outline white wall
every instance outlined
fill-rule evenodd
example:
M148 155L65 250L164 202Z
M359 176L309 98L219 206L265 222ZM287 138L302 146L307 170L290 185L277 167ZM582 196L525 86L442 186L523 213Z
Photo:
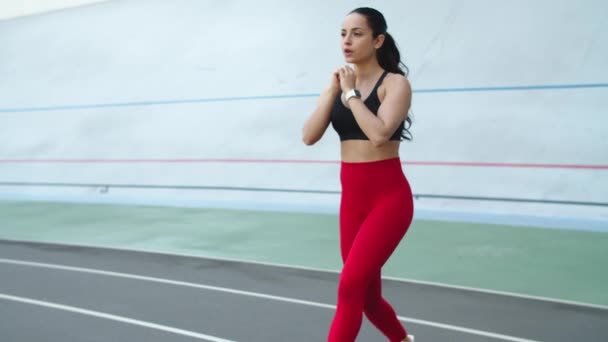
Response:
M51 11L76 7L100 2L108 0L2 0L0 3L0 20L16 18L29 15L45 13Z
M305 2L263 1L119 1L0 23L0 160L0 182L118 183L258 187L325 190L339 190L337 163L242 163L174 162L179 159L339 160L338 138L331 128L319 144L308 148L300 142L300 127L316 102L315 95L326 85L330 71L342 63L339 46L339 30L344 14L364 1L348 1L332 4L318 0ZM413 88L414 142L402 144L402 158L406 161L442 161L498 163L608 165L608 84L608 31L605 21L608 5L605 1L433 1L375 1L370 4L384 12L410 71ZM608 203L608 169L435 166L405 164L406 173L416 193L597 202ZM89 200L191 200L213 202L308 206L335 208L338 196L268 193L114 189L104 194L88 188L0 187L3 196L83 196ZM427 199L416 202L420 209L608 219L608 207ZM515 86L511 91L429 91L448 88L502 87ZM106 159L158 159L157 163L110 162ZM42 163L8 162L13 159L50 159L64 161ZM557 89L521 89L517 86L567 85ZM73 159L103 159L97 162L64 162ZM599 84L596 88L567 86L578 84ZM287 98L272 98L278 95L295 95Z

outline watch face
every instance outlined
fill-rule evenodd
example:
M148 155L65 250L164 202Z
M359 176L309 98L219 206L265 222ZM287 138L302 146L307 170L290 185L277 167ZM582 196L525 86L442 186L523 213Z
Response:
M356 89L352 89L347 93L345 95L346 100L350 99L352 97L356 97L361 98L361 96L360 91Z

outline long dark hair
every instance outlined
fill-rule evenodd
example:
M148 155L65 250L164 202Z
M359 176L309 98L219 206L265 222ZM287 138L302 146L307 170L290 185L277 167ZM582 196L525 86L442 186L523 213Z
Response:
M349 14L357 13L366 17L368 24L372 30L374 39L380 35L384 35L385 37L383 44L377 51L377 59L379 64L384 70L406 76L409 74L409 69L401 60L401 55L397 45L394 39L387 31L387 23L382 13L375 9L368 7L360 7L351 11ZM405 140L411 140L412 136L408 129L411 125L412 121L409 114L406 120L408 124L405 128L405 124L401 135Z

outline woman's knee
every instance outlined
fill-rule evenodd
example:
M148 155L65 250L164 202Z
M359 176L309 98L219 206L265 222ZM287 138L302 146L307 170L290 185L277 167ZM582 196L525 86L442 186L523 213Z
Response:
M341 301L355 301L359 302L363 305L365 301L367 287L369 282L365 277L354 275L347 273L343 273L340 279L338 287L338 299Z
M377 309L381 307L382 303L382 298L381 296L371 295L367 294L369 295L365 298L364 307L364 311L367 312L373 312L377 311Z

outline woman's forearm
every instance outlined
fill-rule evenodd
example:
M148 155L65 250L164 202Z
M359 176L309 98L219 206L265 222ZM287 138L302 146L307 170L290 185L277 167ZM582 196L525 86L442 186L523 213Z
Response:
M303 126L302 137L303 142L307 145L311 145L317 142L322 137L330 122L331 110L336 97L338 96L339 92L332 88L328 88L321 93L317 103L317 106Z
M370 111L361 98L350 98L348 104L359 126L363 132L370 140L375 147L383 144L390 138L390 134L386 125L382 119Z

